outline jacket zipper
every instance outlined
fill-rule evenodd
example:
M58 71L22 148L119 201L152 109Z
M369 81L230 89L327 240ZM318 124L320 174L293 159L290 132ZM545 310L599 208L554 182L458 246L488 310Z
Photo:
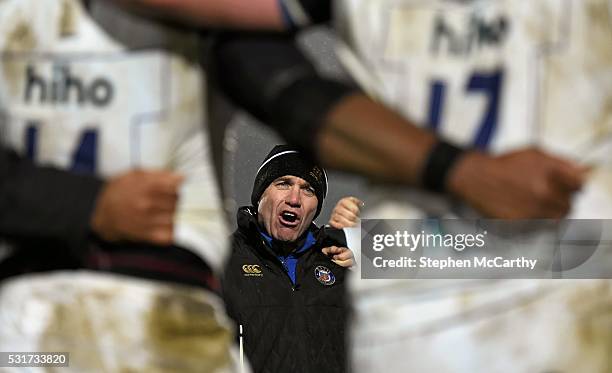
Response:
M291 285L292 292L294 292L297 290L296 286L293 282L290 277L287 269L285 266L285 261L281 260L276 256L272 255L274 258L276 262L280 264L280 268L285 275L289 281ZM264 247L268 247L266 243L262 238L261 243ZM267 265L268 264L264 262L264 266L265 266L271 270L273 269ZM297 273L297 262L296 264L296 275Z

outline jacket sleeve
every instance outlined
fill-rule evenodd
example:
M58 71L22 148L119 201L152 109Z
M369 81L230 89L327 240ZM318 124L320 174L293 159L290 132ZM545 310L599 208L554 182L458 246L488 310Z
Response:
M78 246L89 234L89 223L97 195L102 185L102 181L94 177L74 174L48 167L41 167L0 146L0 236L9 239L47 239L63 242L72 247Z
M315 159L316 138L330 111L345 97L356 92L356 88L349 84L320 76L312 64L295 44L294 37L289 34L267 33L226 33L218 36L213 48L211 67L215 73L210 75L218 77L217 84L229 98L265 124L269 125L290 143L299 147Z

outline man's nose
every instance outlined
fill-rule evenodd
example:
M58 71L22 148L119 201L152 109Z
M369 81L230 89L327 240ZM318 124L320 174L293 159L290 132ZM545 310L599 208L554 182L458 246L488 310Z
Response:
M290 189L288 194L286 198L286 203L290 205L295 207L299 207L301 204L301 190L299 187L295 186Z

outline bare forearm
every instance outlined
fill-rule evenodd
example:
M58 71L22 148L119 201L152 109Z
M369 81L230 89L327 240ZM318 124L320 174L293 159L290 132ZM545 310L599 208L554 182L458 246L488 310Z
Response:
M372 179L413 185L419 183L422 169L431 148L436 140L430 132L416 127L395 113L362 94L355 94L344 99L331 110L319 133L317 147L318 156L325 165L331 168L340 169L364 174Z
M284 28L279 5L277 0L112 0L137 12L159 17L177 19L195 26L219 26L246 29L279 30Z
M572 194L580 189L586 170L573 163L541 152L535 149L525 149L494 157L473 150L462 153L443 175L443 191L461 199L486 216L501 218L561 218L569 211ZM423 186L424 167L433 167L430 162L433 146L439 141L434 135L415 126L403 118L361 94L356 94L345 98L333 107L320 129L316 144L318 156L327 167L356 172L375 180L412 185Z

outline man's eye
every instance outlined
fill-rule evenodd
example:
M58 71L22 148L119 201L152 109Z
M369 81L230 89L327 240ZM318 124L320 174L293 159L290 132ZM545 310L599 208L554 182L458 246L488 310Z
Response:
M315 194L315 192L313 188L309 187L309 188L302 189L304 190L304 194L308 196L314 196Z
M277 186L278 187L284 189L288 188L291 185L287 182L285 181L281 181L276 184Z

